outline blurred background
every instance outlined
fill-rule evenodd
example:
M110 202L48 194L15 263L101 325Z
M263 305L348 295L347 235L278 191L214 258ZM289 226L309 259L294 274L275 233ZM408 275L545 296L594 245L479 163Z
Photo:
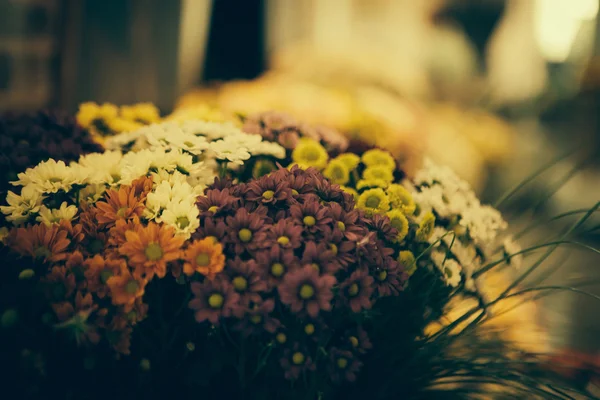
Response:
M407 170L417 168L422 154L450 166L471 183L484 200L491 203L544 165L553 165L501 206L516 232L532 224L540 226L522 237L524 245L554 237L600 199L600 24L598 0L121 0L0 0L0 110L29 110L52 106L75 112L81 101L124 103L153 102L165 113L210 106L234 114L272 109L285 111L309 122L327 125L391 150L405 159ZM594 300L565 293L544 299L547 321L557 345L573 347L590 352L600 352L598 308ZM545 279L548 284L588 280L587 290L600 294L599 255L573 248L566 259L558 250L536 279ZM597 212L587 230L574 239L589 246L600 247L599 217ZM553 219L568 210L574 213Z

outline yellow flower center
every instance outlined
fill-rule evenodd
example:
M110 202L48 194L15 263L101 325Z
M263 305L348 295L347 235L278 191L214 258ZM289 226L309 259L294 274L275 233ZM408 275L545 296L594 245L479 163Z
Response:
M163 255L163 253L162 249L158 243L151 243L146 247L145 252L146 258L150 261L157 261L161 259Z
M402 230L403 226L404 226L404 222L401 218L395 217L391 219L390 223L393 228L400 230Z
M299 294L299 295L302 299L307 300L313 297L315 293L314 287L309 284L304 284L300 287Z
M353 283L348 289L348 294L353 297L359 294L359 287L357 283Z
M30 269L24 269L19 273L18 278L21 280L25 280L30 279L35 276L35 274L34 270Z
M252 231L246 228L242 228L238 233L238 236L241 241L245 243L248 243L252 238Z
M270 270L272 275L276 277L279 277L283 275L285 271L285 267L280 263L274 263L271 267L271 269Z
M47 258L51 256L51 251L45 246L40 246L34 250L34 256L36 259L43 258Z
M112 271L106 269L100 272L100 282L103 284L105 284L109 278L113 276L113 275Z
M247 289L248 285L247 279L241 276L238 276L234 278L232 282L235 289L236 290L241 292Z
M196 257L196 259L195 260L197 265L203 267L208 266L210 263L210 258L209 254L203 253L199 253Z
M354 348L358 347L359 343L358 339L354 336L351 336L349 339L349 340L351 344Z
M125 286L125 291L126 293L131 295L136 294L139 288L139 285L137 281L133 280L130 280Z
M337 255L338 253L338 249L337 245L336 245L332 243L330 243L329 246L330 249L334 255Z
M212 206L208 208L208 211L213 213L214 214L218 211L219 207L215 206Z
M313 263L312 262L311 267L314 269L318 272L320 272L320 265L317 263Z
M299 195L299 192L297 190L293 189L292 188L292 192L291 190L293 196L295 197Z
M383 270L378 273L377 278L380 281L385 281L387 277L388 274L387 271Z
M126 208L128 207L122 207L120 208L119 208L116 214L117 216L121 218L125 218L128 209Z
M285 334L280 332L276 336L276 341L281 344L285 343L287 340L287 336Z
M299 365L303 364L305 360L305 356L300 352L295 352L292 357L292 361L295 365Z
M266 200L271 200L274 196L274 191L270 190L266 190L262 195L262 197Z
M338 229L343 232L345 231L346 227L344 223L345 222L339 221L338 220L337 225Z
M348 365L348 360L345 358L342 357L338 358L336 363L339 369L345 369Z
M277 240L277 241L280 245L285 246L289 244L290 240L288 237L284 236L280 236Z
M218 309L222 307L224 302L224 298L222 294L218 293L213 293L215 294L210 295L208 299L208 303L211 308Z
M304 330L307 335L311 335L314 334L315 330L315 326L314 325L309 323L304 328Z
M306 226L311 227L315 225L316 223L316 219L312 216L306 216L303 218L303 222Z
M185 217L178 217L176 220L176 224L180 229L184 229L188 227L190 224L190 222L188 218L184 216Z
M378 197L374 196L369 196L366 201L365 203L366 207L371 208L376 208L378 207L380 203L380 199Z

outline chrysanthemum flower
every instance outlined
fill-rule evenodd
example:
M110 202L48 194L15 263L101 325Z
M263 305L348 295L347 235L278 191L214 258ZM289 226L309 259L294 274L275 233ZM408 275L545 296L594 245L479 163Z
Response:
M352 171L357 168L360 162L360 157L357 155L353 153L343 153L334 158L332 161L338 161L344 164L346 167L348 171Z
M397 260L404 268L409 277L415 272L417 267L415 255L409 250L403 250L405 251L400 251Z
M36 221L41 222L48 226L60 223L60 221L71 221L76 215L79 209L74 205L68 205L67 202L63 202L58 209L50 209L43 205L40 208L38 218L37 216Z
M256 260L259 268L266 272L265 273L270 288L277 287L281 282L287 273L298 268L299 262L292 249L283 249L278 246L274 246L269 249L262 250L256 254Z
M113 119L118 117L118 107L112 104L106 103L101 105L91 102L83 103L79 106L79 110L76 116L77 122L84 128L94 135L97 135L101 137L110 135L114 133L109 127L109 122Z
M397 261L390 257L386 257L383 262L375 267L371 266L371 271L370 272L374 279L375 291L379 297L382 297L396 295L403 290L405 284L408 279L408 275Z
M139 103L129 106L125 105L120 107L120 113L122 118L139 123L145 125L156 123L160 121L160 113L158 109L154 104L150 103Z
M341 185L344 185L348 183L350 178L350 172L346 164L342 160L332 159L327 165L322 174L327 178L333 183Z
M227 226L222 219L218 219L204 218L202 222L203 225L191 236L195 239L210 238L214 241L223 243L227 236Z
M284 370L284 375L287 380L295 380L299 378L302 372L307 371L314 371L317 365L313 362L307 349L303 348L299 343L294 343L293 347L286 348L280 361L280 365Z
M275 207L285 205L288 201L292 199L292 194L287 182L275 176L266 176L261 179L250 182L247 186L244 198L249 203L255 207L262 205L268 207Z
M127 257L130 265L135 267L134 274L139 278L150 280L156 274L159 278L163 278L166 274L167 270L167 264L179 258L181 254L180 249L185 239L174 234L173 228L163 225L161 225L151 222L146 226L140 226L134 231L126 231L125 236L127 240L119 249L119 253Z
M409 229L409 224L408 220L402 211L398 209L393 209L385 214L389 218L390 224L397 232L397 236L392 240L400 242L405 238L408 233Z
M196 203L203 216L223 215L229 211L239 199L231 195L230 191L227 187L223 189L211 189L207 190L204 196L199 196Z
M356 188L359 192L360 191L367 189L378 188L382 188L386 189L389 184L389 182L385 180L381 179L361 179L363 180L359 180L356 184Z
M37 189L35 185L28 185L23 187L19 195L9 190L6 199L7 206L0 206L0 212L6 215L6 220L13 223L14 225L18 225L27 222L32 216L40 211L44 197Z
M75 275L68 270L65 266L53 266L50 270L41 280L45 286L44 288L46 293L47 298L54 302L58 302L63 301L71 296L76 289L77 285Z
M435 218L434 214L428 211L423 217L418 227L415 235L417 240L423 242L427 242L434 230Z
M332 348L329 353L330 355L330 362L329 367L331 380L336 383L341 383L345 381L352 382L356 380L356 374L362 366L362 364L351 351L336 348Z
M223 270L225 263L225 257L222 251L222 245L211 238L205 238L205 239L193 241L185 250L183 258L185 260L183 270L184 274L190 276L197 272L208 277L209 279L213 279L217 274Z
M311 198L306 200L304 204L297 204L290 207L289 212L290 216L300 225L303 226L304 231L314 234L315 232L329 229L328 225L331 221L331 218L328 214L328 209L317 201L316 198Z
M391 184L386 188L386 192L390 201L391 207L395 209L399 209L406 215L412 215L415 211L416 205L412 196L408 190L404 186L397 184Z
M317 141L305 138L301 138L292 153L292 158L293 162L304 168L313 167L322 170L327 165L328 157L327 151Z
M305 245L301 260L301 264L310 266L316 270L320 274L335 274L339 268L339 264L334 262L335 258L335 254L326 243L319 243L318 245L313 241L307 241Z
M361 354L366 354L368 350L372 349L373 346L366 332L362 327L358 326L356 328L350 329L345 332L345 343L351 347L353 352L357 352Z
M371 218L367 219L366 222L370 229L370 231L377 233L379 239L384 241L391 242L395 241L398 237L399 233L396 227L394 227L390 218L386 216L380 214L376 214Z
M95 206L99 211L97 215L98 222L107 226L113 226L117 220L130 220L135 216L140 217L144 209L144 204L136 194L135 188L131 186L122 186L117 190L107 190L104 201L98 201Z
M37 224L21 228L17 228L13 238L8 238L13 249L22 255L28 256L34 259L54 263L66 259L67 255L66 252L71 242L68 237L68 231L59 225L54 225L48 226L44 224Z
M57 161L52 158L47 161L41 162L32 168L28 168L25 172L18 174L18 180L12 183L15 185L23 186L32 185L39 193L56 193L60 191L68 192L72 189L73 185L80 185L85 183L89 176L89 170L82 167L79 168L68 166L62 161Z
M362 155L361 160L367 167L382 166L392 171L396 168L396 163L394 159L391 154L385 151L377 149L372 149L367 151Z
M336 281L335 277L328 275L319 275L319 272L311 266L306 266L286 274L281 284L278 288L278 292L280 296L281 302L289 306L291 311L295 313L299 313L304 310L307 314L313 318L317 317L320 310L326 311L330 311L332 306L331 303L333 296L332 288Z
M302 239L302 227L291 219L285 218L286 219L281 219L275 224L269 227L266 234L269 242L277 245L284 249L295 249L300 247Z
M109 290L107 283L109 278L119 274L122 269L126 268L126 261L120 258L116 259L109 259L105 258L100 255L96 255L92 258L85 259L85 264L86 268L84 273L86 280L88 290L100 298L104 298L108 294Z
M266 238L266 234L263 229L264 221L261 215L255 212L250 214L246 209L238 209L235 215L226 219L229 231L229 240L235 244L235 250L237 254L241 254L245 250L252 252L257 250L265 245L264 239Z
M347 304L354 313L358 313L364 309L369 309L372 307L371 296L374 290L373 284L374 280L365 269L358 269L351 274L345 281L340 284L340 292L343 302Z
M234 328L239 331L245 336L256 334L262 334L266 332L273 334L281 325L280 321L273 317L272 313L274 309L275 305L274 299L267 299L254 304L249 308L244 311L244 315L242 319L234 325Z
M191 236L192 233L196 231L199 226L199 210L193 202L178 201L176 202L170 202L163 211L157 221L165 224L174 228L176 233L187 239Z
M378 165L369 167L364 170L362 175L364 180L370 181L371 180L381 180L390 183L394 180L393 171L386 167L381 165Z
M382 188L377 188L375 189L370 189L360 194L357 204L357 207L364 210L369 215L383 213L389 210L389 200Z
M110 290L110 295L113 305L130 305L134 304L135 300L143 296L145 292L146 281L142 279L136 279L132 274L126 264L121 264L118 274L109 277L106 282Z
M195 311L195 318L197 322L208 321L216 326L222 318L230 317L239 305L239 294L236 293L231 283L224 279L218 277L213 280L206 280L202 283L194 281L191 285L191 290L195 296L189 303L189 308Z
M253 303L258 304L261 302L261 293L267 292L267 283L260 272L256 263L254 260L244 261L237 257L232 260L228 260L226 270L227 274L230 278L235 291L240 295L240 305L244 308L239 310L242 314L248 306Z

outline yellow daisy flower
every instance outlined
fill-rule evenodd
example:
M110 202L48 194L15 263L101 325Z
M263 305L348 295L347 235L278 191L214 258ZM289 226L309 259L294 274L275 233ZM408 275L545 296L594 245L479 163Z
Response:
M140 103L129 106L122 106L120 109L122 119L123 118L130 121L136 122L143 125L147 125L159 122L161 118L160 117L160 113L158 109L154 104L150 103Z
M362 161L367 167L378 166L383 166L389 169L393 170L397 167L394 159L391 154L385 151L377 149L373 149L369 150L362 155Z
M92 135L103 136L107 136L113 134L109 126L110 121L118 117L118 107L109 103L105 103L101 105L93 102L87 102L80 105L76 118L79 125L90 132Z
M336 160L342 162L347 168L350 171L354 170L358 165L360 162L360 158L358 155L351 153L343 153L338 156L333 160Z
M385 188L387 187L389 183L383 180L379 179L373 179L369 180L361 180L357 182L356 186L357 190L360 190L372 188Z
M321 144L314 140L305 138L301 138L292 153L292 160L300 166L303 167L314 167L320 170L326 167L328 160L328 155L326 150Z
M394 208L401 209L405 215L413 215L416 209L416 205L414 201L410 192L403 186L399 184L391 184L387 187L386 192L390 200L393 209Z
M140 123L135 121L122 118L116 118L109 120L107 125L112 132L116 133L120 133L131 132L136 130L144 126L144 125Z
M400 251L398 256L397 261L401 264L407 269L405 270L409 276L412 276L416 270L417 266L416 263L416 259L414 255L411 251L407 250L403 251Z
M345 163L340 160L334 159L329 162L327 166L323 172L323 175L327 178L333 183L341 185L344 185L348 183L350 178L350 172Z
M340 186L340 187L343 191L352 195L353 195L355 201L357 201L359 196L358 192L354 189L346 186Z
M416 238L418 241L425 242L430 238L434 228L435 221L435 217L432 212L427 212L423 217L416 232Z
M365 210L368 215L387 212L389 209L389 200L383 189L379 188L376 188L367 190L358 196L357 207Z
M393 209L385 214L389 217L391 226L398 230L398 234L397 241L400 242L405 238L408 233L409 229L409 223L406 217L402 211L397 209Z
M363 180L382 180L387 182L391 182L394 180L393 171L388 168L384 166L373 166L365 169L363 173Z

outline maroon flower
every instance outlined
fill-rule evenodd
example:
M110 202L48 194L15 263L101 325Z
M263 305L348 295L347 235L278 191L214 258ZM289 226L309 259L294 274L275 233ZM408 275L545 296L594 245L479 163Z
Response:
M335 276L327 275L320 276L318 271L310 266L305 266L301 268L287 273L284 278L278 289L281 302L289 306L292 312L297 313L305 311L313 318L317 317L320 310L326 311L330 311L332 307L331 302L333 295L332 288L336 282Z
M292 197L299 202L303 202L307 195L314 194L315 190L313 183L314 175L314 171L302 170L296 164L289 170L282 168L272 174L274 176L287 182L292 194Z
M335 256L334 252L328 247L326 243L321 243L317 245L314 241L310 241L305 244L304 251L301 260L301 264L310 266L316 270L320 274L328 274L332 275L336 273L340 266L340 264L334 262Z
M316 128L317 134L320 138L329 152L338 153L345 152L349 145L349 140L342 134L336 130L328 127L322 126L317 126Z
M299 261L291 249L283 249L278 246L274 246L269 249L262 250L256 254L256 259L259 271L263 271L264 275L266 276L269 287L273 288L279 285L287 273L298 268Z
M222 218L212 218L208 217L201 220L201 227L194 233L193 238L196 239L202 239L208 237L213 237L216 241L220 242L224 242L227 232L227 226Z
M350 346L354 352L357 352L361 354L365 354L368 350L372 349L373 346L366 332L362 327L358 326L345 332L345 344Z
M287 249L295 249L300 247L302 238L302 227L299 225L292 219L281 219L274 225L272 225L267 228L267 238L268 242L275 244L275 243L282 248Z
M398 230L392 226L390 220L387 216L383 216L379 214L375 214L372 218L367 218L366 221L367 225L370 229L369 230L377 233L379 239L389 242L394 242L398 236Z
M278 206L285 206L288 200L292 198L291 190L286 181L277 178L272 176L264 176L259 179L251 182L247 185L247 190L245 194L245 199L255 207L262 205L269 207Z
M315 193L323 202L330 203L339 203L345 211L351 211L354 207L354 200L352 196L341 189L339 185L332 183L321 175L319 175L314 177Z
M249 115L244 122L242 129L244 131L251 134L257 134L270 141L277 141L287 149L293 149L296 144L290 144L291 147L286 146L281 140L281 136L288 136L291 134L295 135L297 141L299 133L297 126L298 124L294 118L287 114L279 112L270 111L268 112L253 114Z
M289 380L294 380L298 379L301 373L305 371L314 371L316 367L311 358L306 348L301 347L299 343L294 343L293 347L284 349L282 358L280 360L280 364L284 371L285 378Z
M373 294L374 288L373 284L374 280L372 276L369 275L367 270L364 269L360 269L353 272L350 277L340 284L339 292L342 302L348 305L354 313L358 313L364 309L369 309L372 307L371 296Z
M206 280L202 283L194 282L191 285L191 290L195 297L189 303L189 307L195 311L195 318L197 322L209 321L216 326L221 318L230 317L238 306L240 296L235 292L233 286L226 280L218 277L213 280Z
M245 336L260 334L267 332L273 335L281 325L280 321L272 317L272 313L274 309L275 305L274 299L268 299L258 303L253 304L250 308L246 309L242 319L234 325L234 328L239 331Z
M352 241L356 241L365 236L367 231L364 224L359 224L359 212L356 210L346 211L339 203L329 203L329 213L332 219L332 223L333 229L342 232L347 239Z
M336 383L341 383L345 381L352 382L356 380L356 374L361 368L362 364L351 351L335 348L330 349L330 362L329 367L331 380Z
M267 284L262 278L258 271L257 265L255 260L243 261L238 257L232 260L228 260L225 269L230 279L234 289L240 296L240 307L238 311L238 316L240 316L245 312L245 308L250 307L251 303L261 303L261 293L267 291Z
M330 229L328 225L331 221L331 219L328 215L328 209L313 198L311 198L306 200L304 204L297 204L290 207L290 215L298 224L303 226L304 231L313 234L317 232Z
M250 214L246 209L242 208L237 210L235 216L230 216L226 219L230 242L235 244L235 250L236 254L241 255L246 250L252 253L265 245L266 234L263 229L265 222L264 216L255 212Z
M370 274L373 276L374 280L375 291L379 297L382 297L396 295L403 290L405 284L408 279L408 275L400 264L393 257L387 257L382 264L372 269Z
M239 199L230 194L230 189L224 188L226 189L212 189L206 190L205 195L198 197L196 203L202 215L207 217L218 216L222 216L232 209Z
M349 265L357 262L357 257L355 249L356 247L356 243L346 239L343 233L339 230L336 229L329 232L322 240L327 243L328 248L335 256L333 262L338 265L337 269L346 269Z

